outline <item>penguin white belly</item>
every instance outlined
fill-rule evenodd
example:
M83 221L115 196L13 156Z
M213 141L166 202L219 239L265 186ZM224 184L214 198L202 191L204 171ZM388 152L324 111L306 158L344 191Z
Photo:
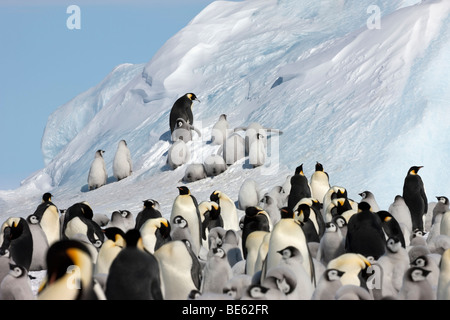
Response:
M113 261L122 249L121 247L115 245L114 241L107 239L103 244L99 251L97 256L97 260L95 266L95 274L109 274L109 269Z
M44 213L40 222L40 225L46 235L48 242L49 246L60 239L60 219L56 207L50 206Z
M443 235L450 236L450 211L447 211L442 218L440 225L440 234Z
M322 203L326 193L327 193L330 188L328 177L324 172L317 171L312 175L310 184L311 188L311 196L315 199Z
M88 181L89 186L94 186L92 187L105 185L107 181L107 174L106 172L103 158L95 158L91 166L91 168L89 172Z
M201 245L201 238L199 225L201 223L197 214L197 211L190 196L177 196L177 198L174 202L171 213L170 222L172 225L174 222L174 218L177 216L181 216L187 221L189 230L192 237L193 242L192 244L194 252L197 256L200 251Z
M237 210L235 205L231 200L227 201L229 200L220 200L221 215L223 220L223 228L226 230L233 230L237 231L240 230L239 224L239 220L237 214Z
M77 234L81 234L86 235L87 233L88 228L86 224L79 218L75 217L68 222L66 226L65 233L65 234L69 239L74 238Z

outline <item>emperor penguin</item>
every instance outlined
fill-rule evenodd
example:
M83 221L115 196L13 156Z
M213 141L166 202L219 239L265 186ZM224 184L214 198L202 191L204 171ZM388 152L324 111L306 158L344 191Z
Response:
M145 250L153 254L160 247L164 244L172 240L170 235L171 231L171 227L168 220L165 218L162 217L158 218L153 218L146 220L139 230L141 234L142 242Z
M337 291L342 287L342 283L340 280L342 276L343 276L345 272L335 269L327 269L319 279L316 287L310 300L334 300Z
M43 194L42 198L42 202L38 206L34 213L27 218L31 223L38 223L41 227L45 234L47 238L48 244L50 245L59 240L60 240L60 220L59 211L52 201L52 194L47 192Z
M308 180L304 174L303 169L303 164L302 164L296 168L295 173L291 178L291 188L288 199L288 206L292 211L297 204L297 203L304 198L311 198L311 189Z
M429 255L422 255L418 257L411 262L411 266L414 267L412 266L420 267L426 270L430 271L430 273L427 277L427 281L429 281L434 291L437 292L439 280L440 273L439 262L436 261L431 254ZM440 261L443 258L439 256Z
M102 229L97 223L92 220L93 216L93 211L89 204L85 202L79 202L69 207L66 211L64 216L64 220L62 228L62 239L71 239L78 238L78 234L84 235L88 240L98 251L103 243L105 236Z
M257 206L260 201L260 189L256 181L251 178L247 178L241 185L238 195L238 209L245 211L247 207L252 206Z
M112 263L110 267L107 279L105 294L108 300L162 300L163 298L161 287L160 271L158 262L152 253L142 251L139 247L142 240L139 230L131 229L125 235L125 241L126 245L119 253Z
M450 249L448 249L444 251L444 252L441 259L439 276L437 292L437 299L440 300L450 300Z
M172 133L171 138L173 142L177 142L177 141L181 140L187 143L192 140L193 134L192 136L192 131L195 131L200 138L201 136L201 131L188 122L190 121L181 118L176 119L176 124L175 128Z
M389 237L386 242L386 252L377 260L376 265L381 268L381 288L378 291L374 289L374 295L379 295L377 299L387 298L385 297L391 298L396 297L402 285L403 280L403 276L409 268L409 258L407 250L402 245L401 241L395 237Z
M185 141L180 139L180 140L175 141L171 146L168 151L167 159L167 163L171 169L175 169L185 164L189 161L191 156L190 151Z
M376 213L376 212L380 211L379 205L378 204L375 198L375 195L370 191L367 190L360 193L359 194L361 197L362 198L360 202L365 202L369 203L370 207L371 207L372 211Z
M327 172L325 172L322 164L316 161L315 170L310 179L311 197L317 199L322 205L324 197L327 192L331 187L329 180L329 176Z
M409 238L413 231L412 227L412 223L410 211L408 207L405 202L404 198L400 195L396 195L392 204L389 206L388 211L399 223L402 228L404 235L406 239L405 240Z
M322 202L323 206L324 216L325 221L327 222L330 220L326 220L325 212L331 203L333 199L346 198L348 198L348 194L346 188L341 186L338 186L334 185L327 191L324 197Z
M35 300L35 296L32 290L32 287L30 279L28 275L28 271L23 267L10 262L10 271L0 283L0 300Z
M163 217L162 216L161 212L159 211L160 207L159 202L153 199L148 199L143 201L143 207L141 211L137 214L134 228L138 230L139 230L148 219L159 218Z
M27 270L30 270L33 254L33 238L27 221L24 218L12 217L6 220L2 225L1 229L3 237L3 242L0 248L0 254L4 254L8 250L10 254L10 258L17 264L23 267Z
M204 267L202 272L202 276L201 293L223 293L224 288L227 283L233 276L232 270L227 258L227 254L223 248L214 248L209 251L205 266Z
M266 147L267 143L265 135L261 133L257 133L256 135L256 139L249 145L248 157L248 161L249 163L253 168L261 166L265 164L267 155Z
M158 261L161 278L161 287L163 294L164 300L186 300L191 290L200 290L201 282L201 266L196 254L192 250L190 243L188 241L176 240L165 244L155 251L154 255Z
M301 227L301 222L294 219L294 212L288 207L281 208L281 220L275 225L274 225L270 235L267 257L264 264L263 272L260 278L264 279L266 272L280 263L282 258L278 252L288 246L292 246L298 249L303 258L303 265L314 286L316 280L314 271L313 260L308 247L305 235Z
M245 214L243 222L242 235L242 250L244 259L247 259L247 239L251 233L257 231L270 232L270 225L269 223L270 219L267 214L261 209L257 207L249 207L245 210Z
M330 261L326 267L328 269L336 269L340 271L344 272L341 278L342 285L352 285L366 287L366 275L368 268L372 265L368 259L361 254L353 253L345 253Z
M203 163L191 163L187 165L184 176L182 180L185 182L193 182L207 178L207 175L205 167Z
M113 164L113 174L115 178L119 181L130 176L133 170L131 154L126 141L122 139L118 144L118 146L114 157Z
M109 273L109 269L112 263L122 249L126 246L125 239L125 233L123 230L116 227L109 227L104 229L106 239L100 249L98 253L96 262L94 268L94 275L106 275Z
M240 300L245 292L251 284L251 281L252 277L248 275L244 274L240 275L233 276L229 281L228 281L224 287L223 292L229 296L234 300Z
M218 203L211 201L204 201L199 204L199 210L201 219L202 229L202 244L205 248L209 250L208 238L211 230L217 227L223 227L223 220L221 216L221 209Z
M315 218L315 214L309 205L305 203L301 203L298 207L295 212L295 219L301 221L301 227L304 233L307 242L313 242L320 243L319 231L314 222L316 222Z
M361 202L358 206L358 213L352 216L348 222L345 246L346 252L351 253L358 253L368 257L372 257L376 260L385 253L385 236L381 224L380 219L372 212L369 204L365 202Z
M406 243L404 235L401 227L397 220L387 211L383 210L379 210L381 211L375 212L375 213L379 218L381 222L382 228L386 236L386 238L397 238L400 242L403 248L406 248Z
M175 199L173 203L169 223L171 224L175 223L174 219L178 216L182 217L186 220L188 225L189 231L192 237L192 250L197 257L200 252L202 245L202 229L200 213L197 200L191 193L188 187L184 186L179 186L181 187L177 187L179 191L179 195Z
M275 225L281 218L280 212L280 208L278 206L278 202L276 198L269 193L266 193L263 197L260 202L263 210L267 212L271 220L272 225Z
M109 222L106 226L106 228L112 227L116 227L120 229L125 233L130 229L134 228L135 226L135 220L133 215L130 211L126 210L117 210L112 212L110 221Z
M221 216L223 220L223 226L225 230L229 230L229 229L237 231L240 230L239 224L239 220L236 206L233 200L226 194L222 191L218 190L214 190L210 196L210 200L218 203L221 209Z
M436 300L436 294L433 290L432 286L426 279L430 271L424 269L419 267L411 267L405 272L402 285L397 297L398 300Z
M90 168L88 178L88 186L89 190L93 190L98 188L106 184L108 176L105 162L103 156L105 152L104 150L97 150L93 161Z
M227 169L227 165L224 159L221 155L213 154L206 157L203 163L206 174L209 177L213 177L218 175L226 171Z
M314 287L309 275L306 271L303 266L303 257L297 247L289 246L277 252L282 256L282 258L278 266L285 267L291 270L295 276L297 282L297 286L292 294L292 296L299 300L310 300L312 297L314 291Z
M223 145L228 135L229 125L226 114L221 114L219 117L218 121L214 124L211 133L211 144L214 145Z
M412 223L412 231L417 229L423 231L424 231L423 222L423 216L427 213L428 209L428 202L423 182L421 178L418 174L418 171L424 166L414 166L409 169L407 176L405 178L403 188L403 196L404 200L410 211Z
M336 223L332 222L327 222L325 232L320 240L318 252L317 251L316 259L326 266L330 261L336 258L345 252L345 240L340 229Z
M171 109L169 117L169 122L171 134L175 130L176 124L177 119L181 118L187 122L191 125L195 124L194 123L194 119L192 111L193 101L199 101L194 93L187 93L176 100Z
M76 240L65 240L63 239L53 244L48 250L46 259L48 268L46 276L42 282L38 292L37 300L106 300L105 294L93 277L94 270L92 257L89 250L84 244Z
M436 220L436 216L445 214L448 210L449 212L449 200L447 197L443 196L436 196L436 198L438 201L433 209L432 225L435 221Z

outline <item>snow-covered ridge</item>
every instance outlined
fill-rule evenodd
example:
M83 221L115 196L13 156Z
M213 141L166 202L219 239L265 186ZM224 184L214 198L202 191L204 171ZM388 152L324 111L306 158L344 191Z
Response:
M450 170L445 170L446 160L450 155L448 106L449 98L449 21L450 3L446 1L368 1L348 2L342 1L251 0L240 2L216 1L206 8L184 28L167 42L146 65L120 65L97 86L78 96L58 109L50 117L41 144L47 167L30 176L18 190L0 192L1 215L25 215L34 209L42 193L51 190L61 207L66 207L77 201L88 200L94 209L105 213L121 208L138 209L146 198L156 198L167 211L177 192L176 188L184 172L183 166L171 172L165 166L166 152L170 146L168 117L173 101L187 92L194 92L202 102L194 104L195 125L201 129L202 135L191 142L194 162L217 150L207 143L212 126L222 113L227 114L231 126L236 127L255 122L284 131L279 141L280 170L270 175L262 175L259 169L247 169L239 163L220 176L190 184L200 201L216 189L223 189L232 199L237 199L237 191L244 178L253 177L264 189L283 182L286 175L291 174L297 165L304 163L305 175L312 174L315 162L320 161L330 175L331 183L345 186L356 200L358 191L371 190L385 209L401 191L403 179L411 165L424 165L421 174L430 197L450 194ZM108 171L112 177L112 161L118 142L125 138L132 153L134 171L132 176L119 182L110 179L105 187L86 193L87 175L96 150L103 148ZM369 30L366 23L371 14L366 11L371 4L381 8L381 29ZM19 202L23 211L19 213L15 210Z

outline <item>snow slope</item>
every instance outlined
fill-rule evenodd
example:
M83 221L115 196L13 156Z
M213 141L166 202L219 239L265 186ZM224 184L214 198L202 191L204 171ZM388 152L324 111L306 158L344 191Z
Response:
M166 43L146 65L119 65L100 84L57 109L50 117L42 141L42 149L46 167L34 173L16 190L0 190L0 216L26 216L34 211L43 192L52 191L54 202L62 209L76 202L87 200L96 213L110 214L113 210L124 209L137 213L145 199L152 198L160 201L163 215L168 216L186 166L171 171L164 165L170 142L168 118L171 106L178 97L188 92L194 92L202 102L194 104L195 125L203 134L189 143L193 162L200 162L207 156L218 151L218 147L208 144L212 127L222 113L227 114L231 128L255 122L282 130L283 134L269 139L271 155L266 166L252 169L244 162L236 163L221 175L188 184L199 201L206 200L214 190L221 189L236 201L239 188L245 178L252 177L266 190L281 183L303 162L306 176L312 175L316 161L321 162L330 176L331 184L345 186L353 199L359 200L358 192L370 189L385 210L397 194L401 194L404 176L412 165L424 165L421 173L431 202L438 195L450 195L450 170L446 167L450 152L449 100L450 1L365 0L356 2L343 1L249 0L240 2L215 1ZM131 151L134 165L133 176L118 182L112 177L112 163L117 144L125 138ZM96 149L103 149L110 178L107 185L94 191L87 192L87 175ZM367 10L372 4L381 9L381 29L369 29L366 24L372 13Z

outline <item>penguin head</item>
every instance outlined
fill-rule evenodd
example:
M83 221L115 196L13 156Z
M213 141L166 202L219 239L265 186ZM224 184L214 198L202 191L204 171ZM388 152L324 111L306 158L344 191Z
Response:
M250 297L256 299L261 299L265 298L265 296L269 289L261 285L257 284L253 284L248 288L247 292Z
M24 223L26 223L24 219L22 218L12 217L14 218L9 218L4 224L2 228L3 229L4 237L9 239L12 240L19 238L22 234L24 230Z
M47 202L51 201L52 195L53 194L46 192L48 193L44 193L42 197L42 202Z
M417 282L426 280L427 275L432 271L428 270L427 270L420 267L411 267L411 268L407 270L406 275L410 281L415 282Z
M227 120L227 115L226 114L222 114L219 116L219 120Z
M215 257L221 258L221 259L226 257L226 254L224 250L220 247L216 247L212 249L212 252Z
M325 225L325 232L337 232L338 228L336 224L332 222L327 222Z
M288 207L284 207L280 209L281 218L284 219L293 219L294 217L294 212Z
M386 242L386 246L389 251L393 253L395 253L399 251L402 246L402 245L398 237L390 237Z
M428 264L428 260L427 256L423 255L422 255L418 257L411 263L411 266L420 267L426 267Z
M103 229L103 231L107 239L117 242L119 241L119 238L124 239L125 237L125 232L121 229L117 227L109 227L105 229Z
M286 260L292 258L290 257L295 257L301 255L300 251L296 247L292 246L287 246L287 247L276 252L279 253L281 255L283 260Z
M303 222L309 220L310 214L311 209L310 206L304 203L302 204L300 204L298 208L296 210L296 217L298 220Z
M333 189L332 190L331 199L342 198L347 198L347 190L343 187L335 186L331 188Z
M38 224L39 222L39 220L37 216L33 214L29 216L28 215L27 221L31 224Z
M19 278L25 275L27 275L27 270L23 267L13 263L10 263L9 266L9 274L16 278Z
M335 216L334 218L333 216L332 222L334 222L339 228L343 228L343 227L347 226L347 222L345 218L342 216Z
M436 196L436 199L440 202L444 204L449 204L449 199L447 197L443 196Z
M178 227L183 229L188 227L188 223L186 219L185 219L180 215L173 218L173 223L177 225L177 227Z
M153 199L148 199L143 201L144 205L144 209L148 208L159 209L159 202Z
M337 269L331 268L332 269L327 269L324 274L327 280L329 281L333 281L340 280L341 277L343 276L345 272Z
M210 215L211 219L215 220L219 218L221 211L220 205L215 202L211 202L211 208L209 212L210 212Z
M125 234L125 239L126 247L142 247L142 240L141 235L139 230L135 229L129 229Z
M100 149L96 151L95 157L98 158L102 158L104 153L105 153L105 151Z
M194 93L188 93L185 95L189 100L193 101L197 101L200 102Z
M248 217L254 217L262 211L262 209L258 207L252 206L250 206L245 209L245 216Z
M324 171L323 165L321 163L317 162L316 161L315 170L316 171Z
M215 201L213 202L219 203L220 195L221 197L221 192L217 190L215 190L210 196L210 201Z
M182 195L190 195L190 191L188 187L184 186L179 186L181 187L177 187L179 191L179 194Z
M360 202L358 205L358 212L365 212L370 211L371 213L371 207L369 203L365 202Z
M422 166L413 166L409 169L408 174L413 175L417 175L419 170L424 167Z
M295 175L304 175L303 170L303 164L301 164L301 165L297 167L295 171Z

